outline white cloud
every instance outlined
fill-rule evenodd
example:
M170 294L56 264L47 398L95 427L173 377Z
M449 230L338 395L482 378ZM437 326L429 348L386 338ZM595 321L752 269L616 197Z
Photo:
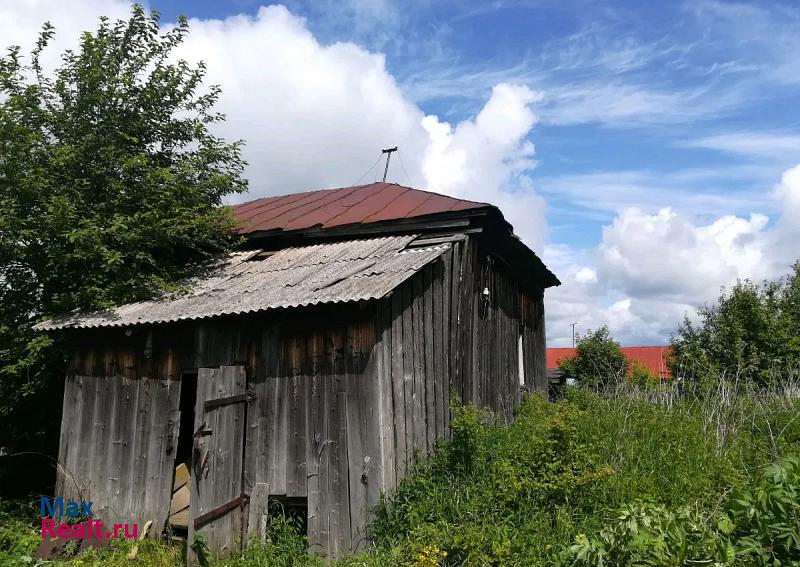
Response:
M247 198L319 188L354 184L374 160L381 147L399 145L402 161L391 166L390 180L500 206L530 244L540 247L544 234L543 202L535 193L523 172L532 165L533 146L525 140L537 120L531 108L539 96L524 85L498 84L477 116L454 125L424 114L402 91L385 66L384 56L350 43L320 44L301 20L279 5L259 9L255 17L238 16L224 20L190 20L191 34L180 50L183 57L207 61L209 81L223 86L220 108L228 116L222 132L229 138L245 138L251 190Z
M783 159L790 159L794 161L800 158L800 135L777 132L736 132L702 137L690 140L679 144L684 147L709 149L760 158Z
M255 16L240 15L224 19L190 20L190 33L177 55L191 61L206 61L208 83L223 87L218 109L228 117L218 132L229 139L244 139L251 190L243 199L354 184L377 158L381 147L399 145L403 164L393 160L389 180L499 205L529 244L540 248L544 237L543 202L535 193L525 171L532 166L533 146L526 140L537 119L531 108L540 96L527 87L506 83L496 84L482 109L472 118L453 125L424 113L403 91L386 68L384 56L349 42L322 44L309 30L305 21L282 6L260 7ZM81 31L95 28L100 14L123 18L130 5L112 0L92 0L74 8L56 0L40 0L35 3L13 3L0 6L0 38L30 46L45 16L56 26L57 41L50 55L56 58L61 47L72 46ZM388 6L385 2L355 2L357 10L382 11ZM373 181L374 173L361 182Z
M773 225L763 214L751 214L747 217L724 215L705 222L667 207L652 213L635 208L622 209L610 224L604 227L601 243L591 250L576 253L550 247L545 252L545 259L555 267L564 285L548 292L548 331L550 344L570 344L573 321L581 331L607 324L615 336L625 344L663 343L685 314L693 315L698 306L715 299L720 287L733 285L739 278L757 281L779 277L788 271L792 263L800 258L800 164L784 173L771 195L781 212Z

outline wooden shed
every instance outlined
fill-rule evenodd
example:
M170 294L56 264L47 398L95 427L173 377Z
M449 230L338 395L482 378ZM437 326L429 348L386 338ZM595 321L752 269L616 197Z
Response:
M169 527L191 540L200 533L216 555L234 552L251 537L262 537L269 502L277 502L305 523L311 550L332 558L369 544L368 520L371 507L407 473L417 452L424 454L449 432L451 399L488 407L508 419L525 391L546 387L543 292L559 281L517 237L496 207L385 183L259 199L233 208L246 244L179 293L98 313L73 314L43 322L39 327L64 334L71 349L64 396L57 494L91 500L104 523L153 521L153 535Z

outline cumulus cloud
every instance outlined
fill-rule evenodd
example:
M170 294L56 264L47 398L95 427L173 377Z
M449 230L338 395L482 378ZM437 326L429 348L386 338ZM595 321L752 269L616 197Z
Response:
M374 181L380 170L362 176L381 153L379 148L398 145L402 162L394 159L388 180L499 205L522 236L532 247L541 248L545 232L544 203L536 194L526 171L532 166L533 147L526 139L537 120L532 108L540 95L524 85L497 83L480 111L455 125L423 112L403 91L386 67L384 55L349 42L321 43L309 29L306 22L283 6L260 7L254 16L239 15L222 19L190 19L190 34L176 55L193 62L203 60L207 66L207 82L223 87L218 109L228 117L218 132L229 139L245 139L251 192L238 200L330 187ZM114 0L89 0L75 9L55 0L42 0L36 3L16 2L0 6L0 36L8 42L30 46L45 16L56 26L57 40L50 52L56 58L60 49L73 46L80 31L96 27L98 16L124 17L131 5Z
M549 292L549 336L551 344L568 344L571 339L571 323L575 322L582 331L607 324L617 338L628 344L662 343L686 314L692 315L698 306L714 298L720 287L733 285L739 279L763 280L779 277L788 271L792 262L800 258L800 165L785 172L771 194L781 211L774 224L763 214L752 214L748 217L724 215L705 223L669 208L650 213L637 208L622 209L604 230L598 247L580 253L550 248L546 250L545 259L564 271L558 273L565 285Z
M532 108L540 95L523 85L497 84L482 109L473 117L454 125L427 114L410 101L387 70L384 56L348 42L325 45L316 40L304 21L281 6L261 7L254 17L238 16L221 20L190 20L191 35L181 48L180 57L206 61L209 81L223 86L220 108L228 117L221 133L230 138L245 138L251 191L245 198L354 184L375 160L381 147L400 146L402 163L393 162L389 178L393 181L499 205L529 244L538 248L544 239L544 202L536 194L525 172L532 166L533 147L526 139L537 120ZM381 170L377 169L361 182L373 181Z

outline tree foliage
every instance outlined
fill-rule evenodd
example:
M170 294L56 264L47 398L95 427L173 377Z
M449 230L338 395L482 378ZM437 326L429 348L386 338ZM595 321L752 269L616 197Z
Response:
M11 433L13 409L40 391L51 371L46 358L56 356L48 338L33 331L32 323L43 315L103 307L144 297L173 285L196 265L231 246L232 216L221 204L225 195L246 190L240 142L230 143L213 134L213 128L225 118L213 109L221 90L202 84L206 67L175 59L174 50L188 34L188 23L182 18L173 29L162 30L157 12L148 13L137 4L128 19L114 22L101 18L97 31L82 33L78 49L65 51L54 70L45 66L43 57L55 30L46 23L28 58L14 46L0 60L0 401L0 429Z
M687 317L671 341L673 356L670 362L672 375L694 381L713 380L722 375L735 375L762 385L773 384L776 376L783 376L790 370L796 370L800 361L800 261L789 276L775 281L758 284L748 281L740 281L728 291L723 291L716 303L701 308L698 313L698 322L694 323Z
M558 366L563 375L574 380L579 384L591 387L600 387L608 384L625 376L627 371L627 360L621 350L619 345L611 336L608 328L604 326L594 331L589 331L586 335L578 337L576 344L576 353L574 357L570 357L559 361Z

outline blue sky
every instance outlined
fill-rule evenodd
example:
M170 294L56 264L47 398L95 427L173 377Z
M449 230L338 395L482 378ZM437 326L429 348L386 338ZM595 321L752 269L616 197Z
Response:
M583 248L598 242L603 224L611 221L618 206L688 208L693 215L712 217L727 213L749 214L755 205L770 216L777 213L766 194L783 171L800 160L800 11L796 3L636 2L399 2L350 2L286 2L290 11L307 19L308 27L322 43L352 42L386 56L386 68L423 111L455 123L479 112L493 85L502 81L522 82L544 92L538 124L530 137L536 148L535 185L547 199L550 234L553 241ZM150 3L170 21L180 14L203 19L225 18L243 13L256 15L261 2L157 2ZM624 187L606 178L625 179Z
M800 5L796 2L730 2L703 0L682 2L586 1L471 2L367 0L267 3L152 0L166 23L183 14L190 18L191 35L179 56L208 62L209 80L222 86L221 110L229 117L221 135L246 140L252 197L354 183L373 162L380 146L399 144L403 167L393 164L391 180L500 205L522 238L539 253L562 280L562 287L547 292L548 335L551 345L568 343L573 321L581 332L606 324L624 344L664 343L681 319L740 278L779 278L800 255L800 66ZM56 0L43 0L35 6L24 3L0 6L0 35L27 44L45 16L53 21L65 44L82 29L91 29L100 14L123 17L131 5L123 0L88 0L65 7Z

